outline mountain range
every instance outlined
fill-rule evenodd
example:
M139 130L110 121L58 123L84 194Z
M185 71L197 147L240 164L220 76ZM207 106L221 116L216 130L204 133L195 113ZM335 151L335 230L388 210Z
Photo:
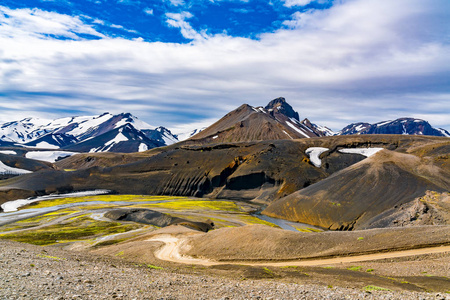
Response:
M427 121L411 118L402 118L391 121L385 121L373 124L365 123L354 123L347 126L338 132L334 132L325 126L318 125L310 122L307 118L300 120L299 115L282 97L270 101L266 106L255 107L245 104L230 112L212 125L205 129L194 129L191 133L176 135L164 127L154 127L140 120L129 113L114 114L106 113L96 116L84 116L61 118L54 120L31 118L0 124L0 146L7 147L20 147L46 149L58 149L79 152L120 152L127 153L143 151L158 147L171 145L185 139L189 139L204 143L215 143L268 140L298 139L341 135L382 134L425 135L450 137L450 133L444 129L432 127Z
M434 128L427 122L419 119L405 118L373 124L363 123L352 124L337 133L304 119L281 97L269 102L266 106L255 107L245 104L230 112L212 125L184 141L177 142L178 138L167 129L152 127L129 114L104 114L99 116L67 118L47 122L31 119L3 124L0 128L0 136L6 145L14 145L0 150L0 174L4 180L0 180L0 204L13 200L48 194L101 189L121 194L169 195L203 197L210 199L235 199L257 202L267 206L261 213L269 216L336 230L347 230L415 225L450 224L450 199L448 193L450 189L450 139L447 131ZM47 151L36 150L32 147L44 147Z
M136 117L128 113L124 113L116 115L107 113L97 116L86 116L63 118L52 120L46 120L35 118L28 118L18 121L5 123L0 125L0 143L5 146L19 146L31 148L54 149L60 149L81 152L134 152L143 151L157 147L169 145L179 141L169 130L163 127L154 127L140 120Z

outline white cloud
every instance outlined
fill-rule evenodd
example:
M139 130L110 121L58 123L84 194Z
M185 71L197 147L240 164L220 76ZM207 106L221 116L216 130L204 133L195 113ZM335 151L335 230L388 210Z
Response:
M20 9L14 10L0 5L0 16L1 36L9 36L10 38L34 36L36 37L45 38L50 35L74 39L79 39L78 34L87 34L99 37L105 37L100 33L98 32L89 25L84 24L78 17L73 17L52 12L43 11L38 9Z
M177 6L183 6L185 5L185 1L183 0L167 0L172 4L170 5Z
M0 7L0 119L4 120L52 111L55 117L70 110L85 111L89 114L107 111L114 113L129 111L151 124L168 126L218 118L243 103L261 105L278 96L284 96L303 117L338 130L349 123L360 121L374 122L408 116L423 117L433 125L450 129L449 103L450 51L447 26L450 15L450 3L446 0L352 0L337 4L328 10L294 14L288 28L262 35L256 40L219 35L210 36L195 30L187 21L194 16L187 12L167 15L169 25L180 29L185 37L193 41L188 44L134 41L117 38L104 38L97 40L84 40L76 37L81 33L100 34L77 18L51 13L44 19L45 12L27 9L11 10ZM71 37L76 40L58 40L47 38L49 34ZM4 17L5 10L10 17Z
M180 28L180 31L183 37L187 39L198 40L207 38L208 36L203 32L200 33L194 29L193 28L186 20L192 18L193 16L192 14L186 11L185 12L177 13L166 13L167 20L166 21L169 26L177 28Z
M283 4L287 7L298 6L305 6L312 2L314 2L314 0L284 0L285 4Z
M154 14L154 10L150 8L146 8L145 7L144 12L149 15L153 15Z

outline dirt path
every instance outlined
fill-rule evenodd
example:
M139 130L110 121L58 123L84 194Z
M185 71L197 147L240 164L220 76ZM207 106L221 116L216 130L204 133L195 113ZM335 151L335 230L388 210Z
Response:
M333 258L300 260L291 261L275 262L270 261L266 262L249 262L243 261L223 262L213 261L205 259L198 259L186 256L182 256L179 252L180 246L187 240L168 235L160 235L152 238L146 241L158 241L166 244L154 254L159 259L167 261L185 264L193 264L206 266L223 265L235 264L238 265L261 266L271 266L275 267L292 266L316 266L346 263L369 261L394 258L398 258L412 256L430 254L450 252L450 246L443 246L397 251L362 255L338 257Z

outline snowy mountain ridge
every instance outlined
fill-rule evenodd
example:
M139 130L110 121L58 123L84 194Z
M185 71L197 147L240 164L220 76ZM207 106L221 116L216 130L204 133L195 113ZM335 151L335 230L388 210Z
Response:
M422 135L439 136L450 137L450 133L444 129L432 127L427 121L415 118L398 118L400 119L384 121L373 124L365 123L361 122L348 125L334 135L350 135L354 134L358 135L365 134L391 134L414 135Z
M124 113L116 115L105 113L97 116L86 116L68 117L50 120L35 118L28 118L17 121L5 123L0 125L0 141L9 143L13 143L17 146L24 146L32 148L59 149L68 149L79 148L78 145L90 141L91 148L92 152L114 151L118 152L117 145L121 144L120 149L125 152L142 151L156 147L173 144L179 141L168 129L161 127L155 127L147 123L128 113ZM129 135L119 135L119 133L109 140L105 140L105 134L119 129L123 130L126 125ZM127 143L134 146L125 147ZM99 144L94 144L100 140L103 141Z

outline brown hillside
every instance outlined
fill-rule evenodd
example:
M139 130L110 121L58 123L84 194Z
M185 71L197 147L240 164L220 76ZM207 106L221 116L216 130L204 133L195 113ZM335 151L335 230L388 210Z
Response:
M379 222L379 215L388 210L395 209L424 195L427 190L445 192L450 190L450 167L447 159L441 159L442 155L427 156L431 153L422 153L423 158L415 155L384 150L373 156L334 174L321 182L294 193L270 205L263 213L272 216L311 224L327 228L345 230L368 228L374 227L374 223ZM436 147L425 146L414 151L421 151L425 148L436 149Z

